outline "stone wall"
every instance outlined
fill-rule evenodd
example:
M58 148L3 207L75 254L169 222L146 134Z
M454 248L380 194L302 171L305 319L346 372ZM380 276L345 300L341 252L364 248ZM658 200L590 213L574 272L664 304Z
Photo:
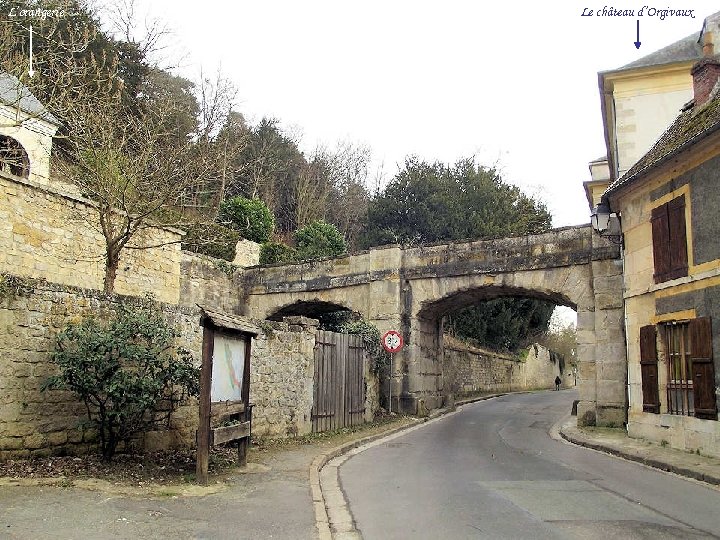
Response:
M521 365L519 358L475 347L446 335L444 339L443 364L443 377L446 392L454 394L456 397L479 392L505 392L517 389L517 378Z
M226 261L192 253L182 250L180 272L181 273L179 303L184 306L192 307L198 304L204 307L236 314L241 311L242 299L242 270Z
M253 434L260 437L282 437L306 434L311 431L311 412L313 397L313 366L316 326L318 321L301 317L289 317L283 322L266 322L262 324L263 332L253 341L252 348L250 379L250 401L255 405L253 411Z
M0 272L39 278L66 285L103 290L105 242L97 224L97 214L89 201L53 186L43 186L30 180L25 180L0 173ZM148 230L149 238L136 238L140 242L147 241L148 245L167 244L157 248L138 250L125 249L122 253L114 289L120 294L137 295L151 292L161 301L178 304L180 285L179 267L180 261L179 231L157 228Z
M44 382L57 371L49 358L55 346L56 335L69 323L76 322L91 314L101 316L110 314L122 297L105 295L97 291L64 286L35 280L22 280L18 288L4 288L0 303L0 459L57 453L82 453L95 443L95 433L86 426L86 410L69 391L41 391ZM173 416L169 432L148 434L144 443L149 449L189 444L193 441L197 422L197 408L193 405L182 408ZM181 335L177 343L191 350L199 363L202 336L199 324L199 310L165 305L164 312L170 323L179 328Z
M192 351L199 363L202 349L199 305L230 313L244 312L243 267L258 264L260 245L243 239L238 243L233 263L179 250L182 231L165 228L148 229L145 237L136 237L137 245L161 245L151 249L123 250L115 284L117 295L105 296L103 290L105 241L98 227L94 204L60 182L43 183L0 173L0 380L0 457L83 452L94 443L95 434L84 426L86 410L67 392L41 392L41 385L56 369L49 361L57 333L68 324L89 315L110 313L124 295L135 296L151 293L162 303L168 319L183 329L180 344ZM311 427L314 327L305 321L270 327L271 332L255 340L251 389L254 408L255 434L281 436L309 433ZM194 402L175 413L169 430L149 434L137 443L151 449L193 444L198 412ZM371 420L377 407L379 388L376 378L368 377L367 417ZM1 286L18 282L23 285L16 291Z
M241 239L236 246L236 254L234 260L232 261L234 265L241 267L246 267L258 265L260 256L261 244L249 240Z
M42 279L64 285L103 290L105 240L96 225L97 215L91 203L57 183L46 185L0 173L0 272ZM234 263L180 250L181 231L165 228L148 229L145 237L138 236L136 245L167 245L143 250L126 249L122 252L114 289L118 294L131 295L153 294L162 302L192 307L199 304L234 313L242 312L242 267L256 265L259 259L260 244L245 240L238 241Z
M551 355L549 350L537 344L532 346L518 355L505 354L473 346L446 334L443 339L443 375L445 392L454 394L456 397L481 392L503 392L535 389L554 388L554 379L560 372L558 360ZM561 376L564 386L568 382Z
M75 323L92 314L100 317L111 314L123 297L116 295L109 296L95 290L70 287L38 280L4 276L0 288L0 459L38 455L83 453L95 444L95 432L86 426L86 410L69 391L41 391L43 384L57 369L49 360L59 332L70 323ZM253 412L253 435L281 437L308 434L311 430L314 347L317 321L300 317L287 317L284 322L257 323L265 330L252 343L250 397L255 406ZM149 450L194 445L198 414L195 399L174 413L168 430L149 433L135 443ZM181 334L177 344L190 350L199 365L201 357L202 337L199 309L195 306L176 306L161 303L166 318ZM379 386L376 378L367 372L366 420L372 420L378 405Z
M282 322L268 321L262 322L263 333L254 340L251 362L251 401L255 406L253 410L253 433L259 437L281 437L302 435L311 433L314 380L314 354L317 320L304 317L285 317ZM379 407L380 386L378 377L371 372L369 359L366 355L365 362L366 398L365 407L365 421L372 421Z
M521 353L522 364L518 381L520 387L526 389L543 389L554 388L555 377L559 375L561 379L561 387L568 387L573 385L573 381L571 368L555 353L543 346L538 344L533 344ZM565 368L561 371L561 367Z

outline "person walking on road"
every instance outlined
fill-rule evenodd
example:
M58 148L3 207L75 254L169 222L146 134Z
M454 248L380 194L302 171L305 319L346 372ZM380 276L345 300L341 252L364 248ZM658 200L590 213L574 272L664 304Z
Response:
M555 379L555 390L558 391L560 390L561 379L558 374Z

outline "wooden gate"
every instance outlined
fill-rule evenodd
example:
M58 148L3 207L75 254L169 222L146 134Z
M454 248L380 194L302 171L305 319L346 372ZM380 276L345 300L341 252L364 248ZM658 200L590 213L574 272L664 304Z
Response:
M344 334L320 330L316 334L314 365L314 388L312 418L312 432L319 432L338 429L363 423L365 409L366 387L364 375L364 365L365 357L361 336Z

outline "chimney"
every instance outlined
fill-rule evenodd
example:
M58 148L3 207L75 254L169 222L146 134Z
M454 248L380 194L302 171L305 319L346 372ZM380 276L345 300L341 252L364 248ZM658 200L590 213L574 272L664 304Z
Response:
M710 99L720 77L720 63L715 56L715 42L720 35L720 11L708 17L704 21L703 26L698 43L702 46L703 58L692 67L691 74L693 78L694 97L695 107L701 106Z
M696 108L701 106L709 100L715 88L720 77L720 62L714 58L707 57L702 59L693 66L691 73L693 79L694 99Z

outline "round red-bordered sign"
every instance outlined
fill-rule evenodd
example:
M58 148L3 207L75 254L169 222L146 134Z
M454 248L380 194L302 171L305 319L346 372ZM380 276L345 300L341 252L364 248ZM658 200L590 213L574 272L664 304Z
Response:
M391 330L382 335L381 342L384 349L389 353L393 353L397 352L403 348L404 342L403 338L399 332Z

